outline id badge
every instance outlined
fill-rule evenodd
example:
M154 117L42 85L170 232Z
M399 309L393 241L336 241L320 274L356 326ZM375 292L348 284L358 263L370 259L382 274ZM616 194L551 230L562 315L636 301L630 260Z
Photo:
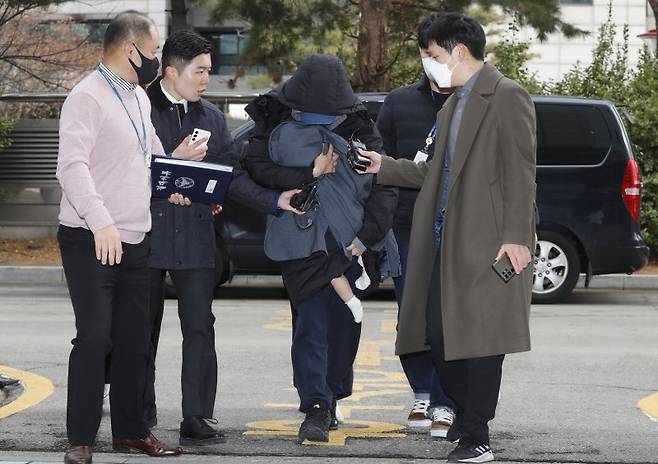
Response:
M422 150L417 151L417 152L413 161L417 164L421 162L426 162L428 158L428 154Z

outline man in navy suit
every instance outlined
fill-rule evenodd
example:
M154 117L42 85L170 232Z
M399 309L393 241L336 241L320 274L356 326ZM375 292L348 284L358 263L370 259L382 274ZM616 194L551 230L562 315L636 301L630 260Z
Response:
M177 193L168 199L152 199L151 209L152 219L150 266L151 270L151 289L152 351L144 399L146 419L152 424L157 421L154 384L155 380L155 359L164 305L164 278L168 270L176 288L179 314L183 336L182 395L183 420L180 426L180 443L186 445L204 445L224 442L224 435L217 428L213 415L217 383L217 363L212 305L214 289L216 285L215 264L216 243L213 216L221 211L221 206L194 203ZM234 166L233 178L227 194L233 199L263 213L274 213L278 208L290 210L289 199L295 191L281 192L264 188L254 183L239 166L236 149L226 124L224 114L213 104L201 97L207 88L211 66L211 43L196 33L188 31L179 31L170 36L163 47L162 60L162 77L151 84L147 91L152 104L152 122L167 154L183 141L188 140L195 128L210 131L204 162Z

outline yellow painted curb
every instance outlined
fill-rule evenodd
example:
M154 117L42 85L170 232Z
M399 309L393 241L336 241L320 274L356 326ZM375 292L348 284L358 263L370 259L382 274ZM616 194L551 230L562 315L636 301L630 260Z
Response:
M658 393L656 393L642 399L637 403L637 407L653 420L658 421Z
M5 366L0 365L0 372L5 375L21 381L23 385L24 391L18 398L7 405L0 407L0 419L7 417L33 406L39 403L51 395L54 391L54 387L50 380L35 374Z
M402 431L406 428L402 425L379 422L367 421L350 420L338 427L338 430L329 431L329 441L325 443L321 442L303 441L303 445L330 446L345 446L347 438L402 438L406 436ZM300 420L273 420L271 421L264 421L254 422L246 424L247 428L256 429L244 432L243 434L249 436L297 436Z

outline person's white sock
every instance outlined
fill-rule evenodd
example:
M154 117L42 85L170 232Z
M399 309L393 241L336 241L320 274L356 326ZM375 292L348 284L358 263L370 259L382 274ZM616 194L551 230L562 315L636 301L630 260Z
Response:
M359 278L355 282L355 286L360 290L364 290L370 286L371 281L365 269L361 255L358 258L358 264L362 267L362 272Z
M345 303L348 307L352 313L356 323L361 323L363 316L363 309L361 301L354 295L350 300Z

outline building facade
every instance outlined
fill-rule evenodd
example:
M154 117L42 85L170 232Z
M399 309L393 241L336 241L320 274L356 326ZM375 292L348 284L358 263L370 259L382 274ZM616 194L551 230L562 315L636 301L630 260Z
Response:
M575 65L579 63L586 65L592 61L592 51L597 41L598 29L607 20L608 14L609 0L561 0L561 9L563 21L591 33L587 36L568 39L559 33L551 34L545 42L538 42L533 31L527 28L521 31L519 39L531 43L530 51L533 55L528 67L533 72L543 81L558 80ZM646 0L612 0L612 17L614 22L620 26L618 38L621 38L622 26L626 23L629 27L629 55L631 63L635 65L645 42L637 36L655 27L654 18Z
M551 34L545 42L537 41L535 32L528 27L520 31L519 39L530 43L533 57L529 63L529 68L543 81L558 80L577 63L585 65L591 61L593 48L596 44L598 27L607 20L609 0L561 0L562 17L564 21L589 32L588 36L568 39L559 33ZM247 70L247 78L233 82L239 55L245 44L244 23L238 19L226 21L219 25L212 22L207 10L199 6L191 6L187 14L187 23L198 32L210 40L215 46L210 90L217 91L231 90L237 93L252 93L262 89L262 79L260 87L250 80L248 76L266 72L264 68L255 67ZM76 18L91 31L102 37L103 27L119 12L132 9L144 12L154 19L158 27L162 42L166 39L171 24L171 0L122 0L116 1L88 0L84 2L66 2L53 7L54 12ZM612 0L612 14L614 22L619 25L627 24L629 28L629 42L631 64L635 64L644 43L639 35L655 27L653 16L646 0Z

